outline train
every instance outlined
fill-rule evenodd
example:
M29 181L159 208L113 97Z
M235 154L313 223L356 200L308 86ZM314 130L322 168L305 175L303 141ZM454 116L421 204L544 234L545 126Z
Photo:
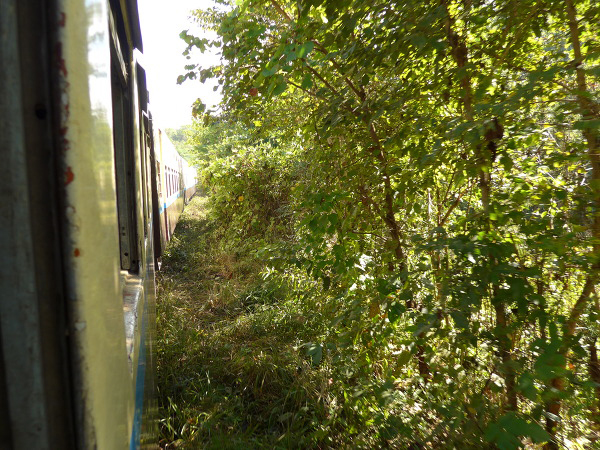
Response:
M164 248L166 242L168 242L173 233L180 214L185 206L196 193L196 180L197 174L195 168L190 166L186 160L177 152L172 142L160 128L155 136L155 141L160 152L158 158L162 162L164 177L161 177L159 172L159 179L164 180L164 186L158 186L161 201L160 205L161 227L161 249Z
M136 0L1 0L0 5L0 233L0 449L93 449L104 450L157 448L157 408L153 376L156 287L154 278L163 252L185 204L195 193L195 171L176 151L163 131L154 123L143 64L143 45Z

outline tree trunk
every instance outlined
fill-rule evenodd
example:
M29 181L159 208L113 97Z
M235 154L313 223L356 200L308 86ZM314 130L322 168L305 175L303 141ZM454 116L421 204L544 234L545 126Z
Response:
M447 12L446 27L446 33L452 56L462 75L461 79L463 114L465 119L470 122L474 122L473 92L471 77L467 68L469 60L468 49L463 38L454 29L454 20L451 15L446 0L442 0ZM478 168L478 178L482 201L482 208L487 230L489 232L490 225L489 221L491 194L491 175L493 160L489 147L480 143L475 148L475 157ZM510 338L504 337L499 340L499 351L502 363L504 377L506 385L506 400L510 410L517 410L517 397L515 389L516 384L514 370L512 366L512 342ZM494 305L495 320L497 325L507 331L509 323L506 307L503 303L498 303ZM497 291L498 285L493 285L491 291ZM489 262L492 267L497 263L493 260ZM487 143L495 145L492 138ZM468 1L465 5L465 9L469 9ZM495 120L495 125L501 129Z
M597 432L600 432L600 363L598 359L597 342L597 337L594 337L590 343L589 348L589 371L590 379L596 384L595 388L596 404L592 416L593 421Z
M577 102L583 120L591 120L600 118L598 107L590 99L584 69L582 65L583 57L581 51L581 46L575 6L572 0L565 0L565 4L568 21L570 40L573 48L576 80L577 86ZM597 259L600 254L600 190L598 186L600 179L600 157L598 153L600 142L598 129L590 126L582 131L587 144L587 154L592 166L592 175L591 186L593 191L595 210L592 226L592 234L594 238L593 253ZM586 307L594 290L599 266L596 261L591 269L579 298L572 310L564 332L563 340L573 335L579 319ZM546 444L544 450L554 450L559 448L556 439L556 432L558 421L549 415L546 422L546 431L552 436L552 441ZM553 395L547 404L547 411L559 417L561 402L557 395ZM550 387L561 393L565 387L565 381L561 376L551 380ZM561 352L565 356L569 348L562 348Z

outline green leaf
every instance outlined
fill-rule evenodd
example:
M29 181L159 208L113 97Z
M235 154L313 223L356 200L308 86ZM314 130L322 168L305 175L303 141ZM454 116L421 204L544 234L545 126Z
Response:
M298 58L304 58L312 51L314 47L314 43L311 41L307 41L309 42L304 43L297 51L296 53Z
M463 329L468 331L469 327L469 322L466 317L463 313L462 311L452 311L450 314L453 319L458 327Z
M527 373L523 373L519 378L517 388L525 397L535 402L537 398L537 390L534 384L534 380L531 374Z
M582 120L574 122L573 126L575 129L582 130L596 130L600 129L600 119L596 119L594 120Z
M379 293L383 296L386 296L395 290L395 286L392 284L387 280L382 278L378 278L377 280L376 278L376 288Z
M487 428L484 435L486 441L491 442L495 442L502 431L498 425L494 423L491 423Z
M518 416L513 412L509 412L500 418L498 422L489 424L485 432L485 439L491 443L495 443L501 449L511 450L521 447L521 442L519 438L531 438L534 442L539 443L548 441L550 437L537 423L528 421Z
M309 343L305 344L306 348L306 354L311 357L311 362L313 366L317 366L321 362L323 354L323 348L321 344L315 343Z
M324 276L322 277L323 285L324 290L329 290L331 283L331 278L328 276Z
M500 161L504 168L505 172L510 172L513 166L514 166L514 162L512 158L506 155L502 155Z
M307 90L311 88L312 88L313 84L312 79L310 74L306 74L303 79L301 85L302 88Z
M551 438L549 434L537 423L530 423L528 428L527 435L536 443L548 442Z
M278 66L276 65L269 69L264 69L261 71L261 75L266 78L267 78L275 74L278 70Z
M396 362L399 367L403 367L404 366L410 361L412 356L412 352L408 351L402 351L398 356L396 360Z
M284 80L276 85L273 91L273 95L277 96L284 92L287 88L287 84Z
M397 302L393 302L387 309L388 319L391 323L395 323L401 316L402 314L406 309L403 305Z

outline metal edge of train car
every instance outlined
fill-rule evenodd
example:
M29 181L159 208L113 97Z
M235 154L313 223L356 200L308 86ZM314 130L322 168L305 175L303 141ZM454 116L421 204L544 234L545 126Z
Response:
M126 352L126 341L123 314L122 286L119 280L119 246L117 222L114 158L110 67L109 5L103 0L62 0L57 2L56 21L58 25L55 48L58 70L56 83L60 141L59 173L62 177L62 205L61 215L66 292L71 321L73 390L76 408L77 441L80 448L123 449L130 443L134 407L134 394Z
M114 158L112 140L108 3L103 0L57 0L21 2L14 0L0 0L0 60L3 69L0 73L0 145L5 150L0 168L0 191L4 197L0 207L0 338L0 448L35 449L106 448L139 448L141 394L135 397L136 391L151 391L151 383L144 383L147 362L152 356L151 348L144 348L143 332L153 326L152 305L145 301L135 304L133 339L139 344L135 367L128 367L123 297L129 283L119 273L119 247L116 210ZM154 273L140 278L134 288L139 295L154 293ZM122 8L137 22L137 2L111 1L110 6ZM141 50L139 23L128 31ZM152 250L148 250L142 264L153 270ZM148 223L148 239L140 245L152 244L152 223ZM137 234L144 239L145 230Z

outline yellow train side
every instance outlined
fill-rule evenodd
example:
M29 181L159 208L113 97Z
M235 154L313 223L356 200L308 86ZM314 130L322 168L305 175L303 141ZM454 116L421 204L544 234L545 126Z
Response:
M184 208L196 191L196 170L188 164L186 160L179 155L174 145L165 133L161 130L157 130L154 140L158 157L160 161L159 177L160 181L159 198L160 208L161 242L162 249L172 235L180 215Z
M174 229L182 209L194 191L195 174L153 123L140 55L143 50L136 0L5 0L0 3L0 146L3 152L0 168L0 191L2 195L0 223L0 449L124 449L157 448L153 372L153 339L155 323L155 264Z

